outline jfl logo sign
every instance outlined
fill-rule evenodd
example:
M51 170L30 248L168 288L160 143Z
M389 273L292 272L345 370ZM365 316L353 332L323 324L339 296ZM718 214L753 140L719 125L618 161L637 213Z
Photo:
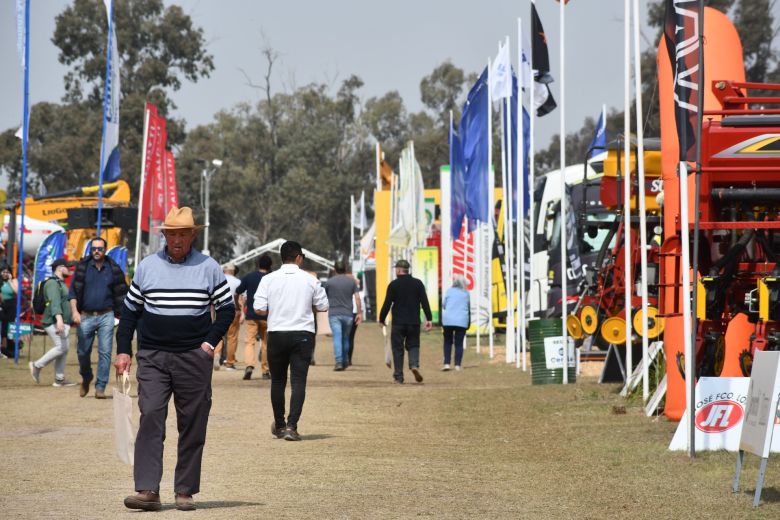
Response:
M719 433L730 429L739 424L742 420L744 413L742 406L737 402L729 400L721 400L710 403L703 407L696 413L695 420L696 428L706 433Z

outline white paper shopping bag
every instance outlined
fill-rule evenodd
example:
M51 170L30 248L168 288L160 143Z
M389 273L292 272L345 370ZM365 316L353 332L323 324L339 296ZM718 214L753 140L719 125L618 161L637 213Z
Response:
M127 371L122 376L121 383L113 388L113 401L116 451L119 459L128 464L133 465L134 461L134 448L136 431L132 421L133 411L133 401L130 395L130 379Z

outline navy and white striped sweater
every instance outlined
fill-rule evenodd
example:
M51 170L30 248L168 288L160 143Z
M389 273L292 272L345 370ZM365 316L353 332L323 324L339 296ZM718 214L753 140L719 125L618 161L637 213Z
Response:
M138 334L138 348L179 352L198 348L204 341L214 346L221 340L235 316L235 308L225 276L215 260L193 249L182 263L172 263L164 251L148 256L139 263L124 302L116 336L118 354L132 354L132 337L137 328ZM210 309L213 304L217 318L212 322Z

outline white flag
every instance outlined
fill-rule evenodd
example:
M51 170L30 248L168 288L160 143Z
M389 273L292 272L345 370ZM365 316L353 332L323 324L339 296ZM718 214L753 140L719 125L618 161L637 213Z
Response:
M388 244L395 246L407 248L417 247L423 243L428 233L424 199L424 188L421 170L414 156L411 144L402 151L399 163L399 172L400 180L397 195L397 202L399 219L394 226L388 239Z
M495 60L491 66L490 80L491 98L494 100L511 97L512 88L509 50L507 45L501 45Z
M119 57L116 36L112 20L112 0L104 0L107 10L108 24L110 36L110 45L107 52L109 65L107 70L104 115L104 121L103 142L101 158L101 169L103 181L111 182L116 180L120 174L119 147L119 100L121 92L119 68Z
M356 200L352 207L352 225L356 228L363 230L367 228L367 220L365 212L365 205L364 192L362 196L359 204Z
M22 70L25 66L25 55L26 33L26 5L25 0L16 0L16 13L17 17L16 21L17 37L16 44Z

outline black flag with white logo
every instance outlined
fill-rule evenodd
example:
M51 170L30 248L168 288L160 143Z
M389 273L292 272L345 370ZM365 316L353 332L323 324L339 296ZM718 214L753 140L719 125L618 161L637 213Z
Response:
M694 161L698 128L699 74L703 74L703 64L699 64L699 38L703 9L700 0L666 0L664 36L672 68L674 80L675 118L679 142L680 160Z

